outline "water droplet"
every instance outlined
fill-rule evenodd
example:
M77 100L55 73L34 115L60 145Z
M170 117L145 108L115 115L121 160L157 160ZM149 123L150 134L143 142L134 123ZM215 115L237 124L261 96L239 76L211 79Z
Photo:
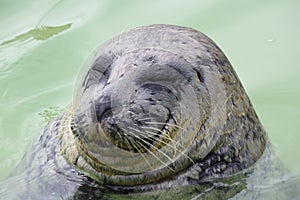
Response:
M269 38L267 41L271 43L277 42L276 41L276 39L274 38Z

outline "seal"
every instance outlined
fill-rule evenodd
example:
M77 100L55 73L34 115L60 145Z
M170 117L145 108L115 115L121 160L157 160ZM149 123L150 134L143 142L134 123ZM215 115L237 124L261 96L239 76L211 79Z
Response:
M27 181L39 180L38 185L25 191L33 200L39 193L47 194L51 191L52 196L68 198L85 194L105 195L105 191L110 191L111 195L134 194L151 194L163 190L177 190L170 197L183 188L198 185L206 181L228 178L252 166L263 154L266 144L266 134L242 85L237 75L225 55L213 41L203 34L193 29L169 25L151 25L134 29L116 36L99 47L87 62L78 80L72 104L69 109L46 127L39 140L29 153L26 166Z

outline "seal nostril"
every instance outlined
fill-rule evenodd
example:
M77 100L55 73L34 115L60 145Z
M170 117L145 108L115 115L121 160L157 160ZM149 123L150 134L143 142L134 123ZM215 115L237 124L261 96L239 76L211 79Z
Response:
M104 121L102 120L108 118L112 116L112 109L110 105L99 104L95 106L95 112L98 123L99 122Z
M205 82L204 81L204 78L202 74L198 71L197 72L197 76L201 83Z
M94 103L94 107L92 107L92 113L94 113L96 118L98 122L100 122L105 118L112 116L112 112L111 97L110 95L101 95L99 98L95 99Z
M112 117L112 110L113 109L109 108L105 110L104 111L100 117L100 118L99 122L104 119L106 119L110 117Z

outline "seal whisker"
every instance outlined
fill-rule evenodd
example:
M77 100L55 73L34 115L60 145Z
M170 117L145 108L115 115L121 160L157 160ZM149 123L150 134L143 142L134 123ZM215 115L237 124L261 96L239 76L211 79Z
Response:
M138 121L144 121L151 120L151 118L142 118L140 119L136 120Z
M176 141L172 139L170 140L175 143L174 146L172 145L171 144L159 139L158 141L157 139L157 141L162 143L172 148L172 150L173 148L175 152L177 151L182 155L187 158L194 164L196 162L184 152L185 149L182 150L178 149L177 145L175 144L178 144L182 147L180 148L184 148L181 144ZM152 138L147 138L149 139L155 142L156 141ZM151 133L152 132L146 132L150 134L151 134ZM164 137L167 139L169 138ZM152 133L153 134L154 134L156 133Z
M165 135L159 135L162 137L166 139L174 142L176 143L178 142L174 140L167 134ZM162 133L162 130L158 129L154 127L141 126L141 128L145 128L144 129L146 128L154 130L159 132ZM152 132L150 131L144 130L145 132L154 135L152 136L157 136L157 133ZM179 143L178 143L181 147L182 146L183 149L184 147ZM142 133L141 130L140 133ZM131 128L130 126L129 128Z
M173 169L166 163L157 156L145 146L145 145L138 141L134 141L143 147L145 151L146 150L149 153L154 157L166 167L172 171L174 172L174 169ZM146 143L150 144L150 146L151 146L157 149L157 151L158 151L164 155L170 162L173 162L171 158L163 152L161 151L149 143L149 142L142 140L143 139L137 136L134 135L132 136L140 140L141 140Z
M148 122L144 122L147 124L152 124L156 125L154 124L161 125L167 125L172 126L178 128L182 130L186 130L186 129L178 125L169 123L165 122L167 123L157 122L152 121Z
M139 117L140 116L136 113L130 110L127 111L127 112L135 116ZM150 119L150 118L149 117L149 119Z
M185 149L183 145L178 142L174 140L168 135L164 136L166 135L162 135L159 137L164 137L162 138L168 139L173 142L175 143L174 146L169 143L164 141L160 139L158 140L154 140L154 139L150 137L151 138L146 138L152 140L154 142L156 142L157 141L169 146L170 147L175 150L175 152L177 151L187 158L193 163L196 162L184 152ZM157 134L149 131L145 131L145 132L154 136L157 136ZM136 131L140 133L144 133L140 131L139 130L135 129L134 129L132 128L135 132ZM178 149L177 145L183 149L183 150L182 150ZM130 128L132 127L128 127Z
M171 158L166 154L160 150L160 149L156 147L152 144L147 141L141 137L137 136L134 134L133 134L130 136L137 138L139 140L144 141L142 142L146 143L161 153L170 161L172 162L172 158ZM134 128L130 127L127 127L133 130L134 131L139 132L137 133L142 133L142 134L144 133ZM140 143L145 149L146 150L149 152L150 150L141 143L139 141L139 145Z
M149 129L154 130L160 132L161 132L161 130L154 127L142 126L140 127L146 129L146 128ZM183 146L179 143L175 141L167 134L167 136L166 134L167 138L165 137L167 139L169 139L175 142L183 148L185 147Z
M140 151L138 147L138 146L135 145L135 142L137 141L131 140L128 136L128 134L124 133L125 137L124 139L125 139L129 146L131 146L131 143L132 145L135 149L136 149L139 154L140 155L141 155L144 160L151 169L154 170L152 166L149 162L145 157L143 154L144 153ZM132 143L131 142L130 144L128 140L132 141Z
M62 109L63 109L65 113L67 113L71 115L75 114L74 113L73 105L69 106L66 106L61 104L60 107L62 107Z
M129 113L137 117L136 121L137 120L138 121L142 121L151 120L151 118L150 117L142 118L138 118L141 117L137 114L129 110L128 113Z
M139 137L135 135L132 135L135 137L139 139L148 144L155 149L160 152L172 162L172 158L171 158L166 154L163 152L158 148L141 137ZM129 127L130 128L133 130L143 134L143 132L139 130ZM150 137L146 138L149 139L153 141L153 142L157 141L155 140ZM171 146L176 152L177 148L172 146ZM168 143L164 143L167 145L168 145ZM164 141L158 140L162 142ZM156 134L155 135L156 137Z

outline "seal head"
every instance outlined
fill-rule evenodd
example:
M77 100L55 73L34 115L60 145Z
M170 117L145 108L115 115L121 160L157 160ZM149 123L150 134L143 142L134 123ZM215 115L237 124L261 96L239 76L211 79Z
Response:
M226 57L213 41L203 34L195 30L187 28L167 25L153 25L139 28L120 34L98 48L85 66L83 74L79 79L72 107L72 114L65 114L64 120L71 129L62 135L62 151L66 160L87 176L105 185L140 188L151 187L167 187L175 184L180 185L190 184L190 179L197 180L214 177L224 177L250 166L262 155L266 143L265 133L245 92L237 76Z

